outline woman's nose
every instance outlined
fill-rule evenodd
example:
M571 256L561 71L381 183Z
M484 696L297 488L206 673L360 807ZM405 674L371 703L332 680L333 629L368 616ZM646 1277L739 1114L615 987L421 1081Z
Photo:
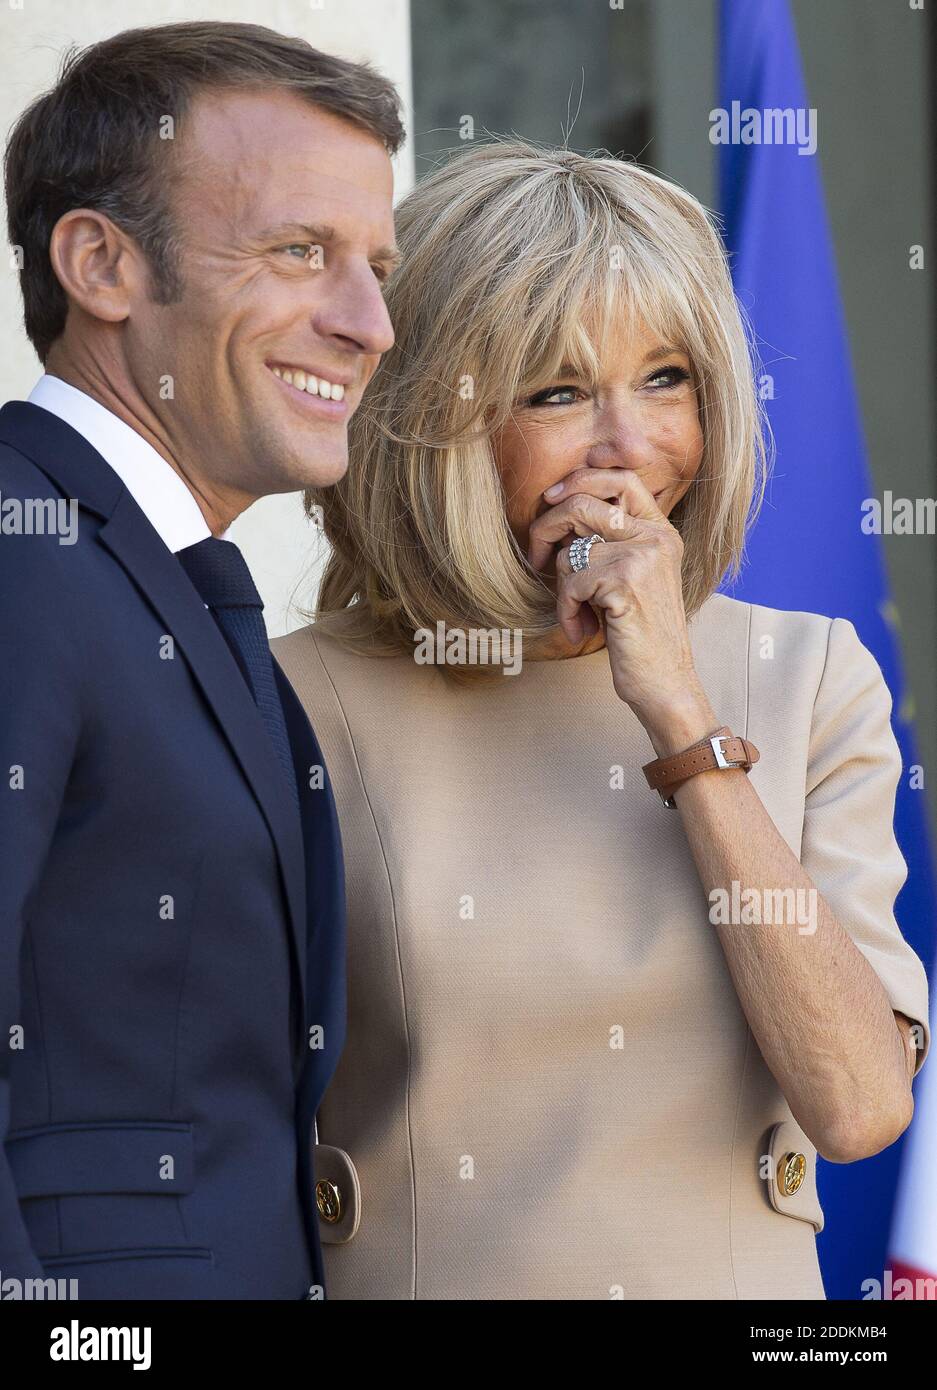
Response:
M656 452L644 422L636 412L619 411L606 419L588 453L587 465L598 468L620 468L638 470L645 468L654 460Z

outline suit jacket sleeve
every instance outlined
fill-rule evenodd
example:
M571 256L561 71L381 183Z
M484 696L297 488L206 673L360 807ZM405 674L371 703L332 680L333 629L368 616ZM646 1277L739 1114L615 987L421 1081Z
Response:
M66 610L70 603L66 555L78 559L74 548L59 548L55 537L36 535L0 535L0 1269L5 1277L40 1277L43 1269L29 1242L3 1145L10 1127L10 1075L19 1044L24 1051L41 1046L41 1039L24 1034L21 1040L20 991L23 940L33 899L58 819L79 736L79 675L83 630Z
M828 905L875 970L894 1008L920 1026L923 1043L917 1051L916 1071L920 1069L930 1044L927 978L920 960L902 936L894 915L894 901L907 876L907 867L894 835L894 813L897 784L903 772L901 754L890 723L891 695L875 658L861 642L851 621L837 617L830 624L826 664L816 698L811 727L801 861Z

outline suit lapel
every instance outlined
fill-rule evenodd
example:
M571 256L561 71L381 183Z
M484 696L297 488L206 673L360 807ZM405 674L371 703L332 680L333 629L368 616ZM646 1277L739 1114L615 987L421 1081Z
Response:
M320 1024L324 1031L324 1066L316 1068L315 1105L337 1061L344 1040L345 1024L345 922L344 867L338 818L332 788L318 742L303 707L275 658L274 669L292 749L301 808L307 881L308 925L306 951L307 1029ZM322 786L310 787L310 770L321 769Z
M274 668L293 753L301 805L306 850L308 911L306 1028L322 1025L325 1050L314 1053L304 1040L304 1054L297 1080L297 1121L301 1191L312 1194L315 1185L314 1132L316 1112L337 1065L344 1043L346 1024L345 889L340 830L333 792L319 745L306 713L283 671L274 658ZM308 1241L317 1261L317 1279L322 1280L319 1225L315 1202L304 1201L303 1209ZM322 767L323 786L317 790L310 788L311 767Z
M170 553L126 490L99 534L100 541L117 558L157 613L185 657L193 675L214 712L263 813L276 846L288 902L291 931L300 977L305 991L305 901L302 832L260 714L226 641L174 555Z
M98 538L124 568L178 645L214 714L261 809L275 845L286 897L293 955L305 998L307 924L304 856L302 830L260 714L224 638L182 568L114 472L85 439L63 421L39 407L17 402L0 409L0 438L25 454L68 495L104 519Z

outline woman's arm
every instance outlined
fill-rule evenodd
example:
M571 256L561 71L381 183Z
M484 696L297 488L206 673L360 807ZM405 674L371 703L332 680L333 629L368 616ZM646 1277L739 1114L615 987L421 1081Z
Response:
M878 975L838 921L772 821L745 772L726 770L692 777L673 793L704 891L755 888L765 901L770 889L801 889L815 908L814 923L715 925L737 993L764 1059L780 1085L796 1118L824 1158L843 1164L875 1153L891 1144L909 1124L913 1111L911 1084L915 1051L908 1019L894 1013ZM701 687L644 712L643 722L659 757L678 752L721 724Z
M763 903L774 890L814 907L811 930L795 920L787 925L755 925L743 914L739 925L723 924L711 913L741 1005L763 1056L789 1102L793 1114L824 1158L850 1163L890 1145L908 1125L914 1110L910 1084L914 1064L909 1025L896 1019L883 984L775 826L749 778L742 770L721 770L694 775L674 795L705 894L755 891ZM599 534L606 543L593 545L586 570L572 572L568 548L556 553L557 615L567 641L575 647L595 637L600 611L614 686L645 727L659 757L679 752L721 725L696 672L688 636L682 593L682 539L633 470L584 469L568 475L562 492L530 527L530 562L537 569L573 535Z

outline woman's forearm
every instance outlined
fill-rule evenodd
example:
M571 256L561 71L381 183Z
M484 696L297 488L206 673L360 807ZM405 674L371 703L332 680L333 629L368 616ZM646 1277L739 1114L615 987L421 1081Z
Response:
M902 1031L875 971L838 921L777 829L745 772L732 770L699 774L683 784L674 796L706 897L717 909L711 913L741 1005L764 1058L781 1087L796 1118L823 1156L837 1162L850 1162L888 1147L906 1127L913 1111L910 1082L914 1062L907 1020ZM659 757L679 752L721 723L701 690L640 715ZM779 925L767 922L782 902L788 909Z

